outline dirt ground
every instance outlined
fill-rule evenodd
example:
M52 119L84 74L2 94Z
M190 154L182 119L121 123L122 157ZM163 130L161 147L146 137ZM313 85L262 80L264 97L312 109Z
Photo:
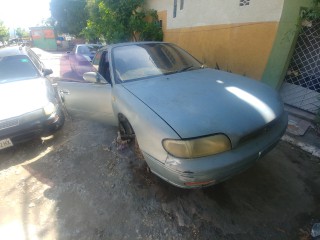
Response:
M147 171L146 162L136 159L130 145L120 150L116 143L117 129L82 120L67 119L64 128L51 139L31 141L0 152L0 179L2 186L0 190L0 239L158 239L309 239L312 224L320 221L320 160L284 142L280 142L278 146L250 169L226 182L206 189L186 190L173 187Z

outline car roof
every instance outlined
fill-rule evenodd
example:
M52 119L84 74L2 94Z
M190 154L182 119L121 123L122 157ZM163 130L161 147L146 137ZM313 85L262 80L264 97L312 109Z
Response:
M170 44L172 43L157 41L142 41L140 42L127 42L112 44L105 46L102 48L100 49L106 49L113 48L121 46L139 45L148 44L156 44L154 43L163 44Z
M103 46L100 44L78 44L75 46Z
M0 49L0 57L12 56L19 55L27 55L26 51L26 47L18 46L14 46L10 47L7 47Z

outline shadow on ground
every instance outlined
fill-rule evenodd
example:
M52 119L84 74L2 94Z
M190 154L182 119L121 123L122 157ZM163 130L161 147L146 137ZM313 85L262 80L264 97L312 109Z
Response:
M13 213L20 217L25 236L35 236L41 239L132 239L289 239L302 239L310 233L311 223L320 218L320 181L318 177L320 173L319 159L314 158L302 151L282 142L272 151L247 171L221 184L206 189L190 190L179 189L163 181L148 171L145 162L136 158L130 145L118 151L116 141L117 129L83 121L69 121L55 139L50 142L38 145L34 141L0 154L3 159L0 165L0 175L3 186L1 191L2 205L0 209L4 214L9 214L9 207L21 208ZM36 158L49 148L52 150Z

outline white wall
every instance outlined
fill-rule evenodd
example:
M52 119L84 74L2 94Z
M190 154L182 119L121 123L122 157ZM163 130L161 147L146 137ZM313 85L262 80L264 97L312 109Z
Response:
M167 10L167 25L168 29L215 25L228 24L243 23L266 22L279 22L283 7L284 0L250 0L250 4L246 6L239 6L240 0L184 0L184 6L183 10L180 10L180 0L177 1L177 13L176 18L173 18L173 12L174 0L148 0L148 7L161 11Z

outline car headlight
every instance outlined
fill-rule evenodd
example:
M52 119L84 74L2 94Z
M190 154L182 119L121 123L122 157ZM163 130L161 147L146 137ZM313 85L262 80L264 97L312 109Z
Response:
M182 158L195 158L207 156L216 154L221 153L227 151L231 149L231 143L229 139L226 135L220 134L215 135L194 139L183 140L179 140L167 139L163 140L163 147L167 152L175 157Z
M43 109L46 116L47 114L48 116L55 112L56 108L54 104L51 102L49 102L46 106L45 105Z

